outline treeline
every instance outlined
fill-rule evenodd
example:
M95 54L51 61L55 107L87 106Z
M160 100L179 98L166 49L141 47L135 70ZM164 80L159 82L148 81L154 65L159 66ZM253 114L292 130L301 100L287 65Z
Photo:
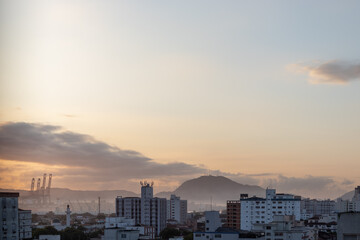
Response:
M88 240L91 238L101 238L99 237L105 233L101 229L87 233L85 228L81 226L75 227L69 227L61 231L56 230L53 226L48 226L44 228L37 228L33 229L32 233L33 239L39 239L40 234L41 235L59 235L61 236L61 240Z

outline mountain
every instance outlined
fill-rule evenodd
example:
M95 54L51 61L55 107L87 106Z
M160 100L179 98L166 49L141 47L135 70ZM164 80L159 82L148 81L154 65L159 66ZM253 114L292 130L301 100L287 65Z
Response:
M161 192L155 195L158 197L164 197L168 198L172 194L179 196L183 199L187 199L188 203L192 202L208 204L212 201L212 204L225 205L227 200L238 200L241 193L246 193L250 196L256 195L257 196L264 196L265 189L255 185L246 185L238 183L234 181L223 176L204 176L186 181L178 187L175 191L171 192Z
M355 190L351 191L347 193L346 193L343 195L339 197L342 198L344 200L352 200L353 196L354 198L355 191L353 191Z

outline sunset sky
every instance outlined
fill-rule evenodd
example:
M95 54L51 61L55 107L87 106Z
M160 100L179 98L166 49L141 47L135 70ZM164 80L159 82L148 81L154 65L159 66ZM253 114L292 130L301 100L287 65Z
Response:
M189 1L34 1L0 0L0 188L30 189L31 177L40 177L45 172L54 174L53 186L77 189L126 189L139 192L138 181L144 179L155 180L155 191L172 190L185 180L205 174L223 175L241 183L258 185L313 197L332 198L354 189L360 182L360 2L355 0L341 1L324 0L314 1L266 1L211 1L207 0Z

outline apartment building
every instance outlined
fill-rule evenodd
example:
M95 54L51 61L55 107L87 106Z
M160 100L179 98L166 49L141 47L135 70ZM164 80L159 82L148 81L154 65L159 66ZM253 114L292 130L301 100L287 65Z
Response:
M167 200L164 198L153 198L153 183L141 182L141 198L135 197L126 198L118 197L116 199L116 212L118 217L122 217L134 219L136 224L140 224L144 226L151 226L155 228L157 235L166 227L167 209Z
M186 223L187 215L187 200L181 200L180 197L175 196L177 195L171 195L170 200L167 200L167 219L176 221L181 224L182 224Z
M236 230L240 230L241 208L240 200L228 200L227 203L227 218L226 225L227 227Z
M306 220L315 216L325 215L329 215L335 213L336 202L332 200L319 200L306 198L301 200L301 219Z
M11 192L0 192L0 217L1 221L0 226L0 240L19 240L19 228L18 201L19 193Z
M301 197L288 194L276 194L276 189L266 189L266 198L253 197L240 199L241 209L241 218L240 220L241 230L252 230L253 224L262 223L269 223L273 221L273 216L278 215L284 215L289 216L294 215L296 220L300 220L301 216L300 206L301 204Z

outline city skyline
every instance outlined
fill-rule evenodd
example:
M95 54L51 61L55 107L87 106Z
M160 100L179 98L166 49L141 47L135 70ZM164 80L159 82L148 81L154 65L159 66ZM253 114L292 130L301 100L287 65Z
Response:
M1 0L0 4L1 66L0 79L0 156L1 188L29 189L31 179L47 172L54 172L54 187L67 187L75 189L132 189L143 179L153 179L159 190L173 190L184 181L204 174L223 175L240 183L274 187L284 192L299 193L312 197L332 198L337 197L359 185L360 151L358 147L360 140L360 63L359 54L360 31L355 27L360 20L357 10L360 6L358 1L339 2L335 1L276 1L256 3L252 1L199 1L190 3L161 1L151 2L123 1L74 1L29 2Z

